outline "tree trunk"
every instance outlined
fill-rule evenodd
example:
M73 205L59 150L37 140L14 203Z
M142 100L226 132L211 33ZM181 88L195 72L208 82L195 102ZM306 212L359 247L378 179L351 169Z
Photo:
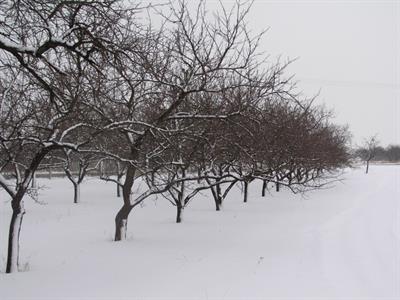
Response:
M215 193L214 197L216 206L216 211L220 211L222 202L221 187L219 183L215 186Z
M279 192L280 190L280 186L279 179L280 178L276 177L276 185L275 183L276 187L276 192Z
M115 218L115 241L126 240L127 224L128 217L130 212L134 206L131 204L130 200L132 188L134 182L136 169L132 166L130 164L127 168L125 179L122 189L122 193L124 204L117 214Z
M8 245L8 253L7 258L6 273L18 272L19 258L19 247L20 233L22 224L23 216L25 213L22 198L17 197L12 200L12 204L13 212L10 224L9 232Z
M247 203L248 197L248 187L249 183L248 181L244 181L244 203Z
M219 211L221 207L222 203L222 198L221 185L218 183L216 186L216 194L217 196L216 201L217 207L216 205L216 210ZM218 182L220 181L219 179Z
M38 201L38 187L36 175L36 171L34 174L33 172L31 183L31 197L36 201Z
M221 198L219 193L218 195L218 191L215 191L214 188L211 188L211 191L214 199L216 210L216 211L220 211L221 207L221 202L222 204Z
M75 183L73 184L74 188L74 202L75 204L80 203L80 185L79 183Z
M176 208L177 208L176 223L180 223L182 222L183 206L181 204L177 203Z
M198 178L197 179L197 183L200 184L201 182L201 177L200 179L201 175L201 170L199 167L197 170L198 175L197 173Z
M210 190L214 199L216 210L216 211L220 211L222 202L221 191L220 185L219 182L221 180L217 179L215 185L211 186L210 187ZM205 179L210 186L211 185L211 183L209 179L205 178Z
M267 180L263 180L262 191L262 197L265 197L267 185Z
M121 197L121 189L119 184L117 184L117 196L118 198Z
M178 193L178 198L176 202L177 212L176 223L181 223L182 221L182 217L184 205L185 191L185 183L183 180L180 184L180 189ZM184 169L182 169L182 178L185 178L186 173Z
M119 162L116 162L117 168L117 182L120 183L124 173L122 169L121 171L121 167ZM121 188L120 184L117 184L117 197L120 198L121 196Z
M369 160L367 160L366 165L366 174L368 174L369 170Z
M127 222L129 214L133 207L134 206L126 205L124 204L119 211L116 216L115 221L115 227L116 225L115 232L115 236L114 240L117 241L125 240L126 239L127 227Z
M46 148L42 148L33 158L29 167L25 170L24 174L25 178L18 187L18 189L12 197L11 204L13 212L10 224L9 232L8 245L8 249L6 269L6 273L16 272L18 271L19 249L19 245L20 233L22 224L23 216L25 212L23 205L23 198L28 188L33 175L36 170L43 159L51 150L55 149L55 147L48 147Z
M36 174L35 172L32 177L31 184L31 188L33 189L37 189L37 185Z
M221 204L219 199L215 199L216 211L220 211L221 209Z

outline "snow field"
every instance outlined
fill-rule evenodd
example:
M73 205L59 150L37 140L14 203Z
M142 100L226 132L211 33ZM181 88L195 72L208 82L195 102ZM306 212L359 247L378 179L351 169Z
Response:
M175 207L162 198L147 200L144 206L133 209L128 222L128 241L113 243L114 217L123 200L116 198L115 185L90 178L82 184L82 203L74 205L72 185L65 179L39 179L41 201L47 204L38 204L29 199L25 200L26 209L21 236L21 266L27 271L13 274L4 274L8 227L11 211L9 200L4 193L0 193L0 299L218 299L400 299L400 166L371 166L370 175L363 174L363 169L348 170L343 182L330 189L311 192L304 197L283 190L277 194L272 187L265 198L261 197L261 181L250 184L249 203L243 203L240 189L236 188L229 194L220 213L215 211L211 195L206 192L194 199L184 213L183 223L175 224Z

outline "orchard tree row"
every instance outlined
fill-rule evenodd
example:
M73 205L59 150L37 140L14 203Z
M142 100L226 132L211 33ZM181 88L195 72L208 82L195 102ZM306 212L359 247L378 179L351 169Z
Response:
M65 1L21 0L1 2L0 10L0 185L11 198L12 217L10 223L6 272L18 272L19 238L24 212L23 202L38 171L53 166L62 167L75 188L75 202L79 202L79 186L86 174L94 168L101 170L101 178L115 183L121 193L122 205L115 218L115 241L126 239L128 215L137 205L157 194L162 195L177 207L176 221L180 222L183 209L202 191L209 190L218 211L232 187L240 182L243 186L245 202L249 184L255 180L263 180L263 196L268 183L274 183L277 189L284 185L295 193L318 188L337 177L337 171L348 165L349 157L347 149L348 129L332 125L330 113L301 95L291 77L283 73L289 62L271 61L258 49L262 34L253 34L246 26L250 6L239 2L229 9L223 7L218 11L208 15L203 1L190 8L183 0L150 7L136 1L103 0L99 1ZM133 192L137 180L146 183L146 188L139 194Z

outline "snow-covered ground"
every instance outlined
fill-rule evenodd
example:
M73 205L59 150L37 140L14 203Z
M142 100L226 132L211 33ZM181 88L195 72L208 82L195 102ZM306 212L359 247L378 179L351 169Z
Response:
M114 216L123 201L115 197L115 185L92 179L87 180L82 187L82 204L72 205L72 187L67 179L39 179L39 184L45 187L40 191L40 200L47 204L38 204L28 199L21 237L21 260L26 271L14 274L4 274L8 225L10 214L10 204L4 193L0 193L0 299L64 299L68 298L115 299L336 299L400 299L400 166L374 166L368 175L363 174L363 169L348 170L343 183L339 183L332 189L315 191L304 197L285 191L278 193L273 191L264 198L260 197L261 183L251 183L249 203L242 203L240 189L233 190L226 200L222 211L216 213L211 195L205 194L197 197L186 210L183 224L174 224L175 210L165 199L148 200L143 207L135 208L130 217L128 227L129 240L122 242L112 242L114 227Z

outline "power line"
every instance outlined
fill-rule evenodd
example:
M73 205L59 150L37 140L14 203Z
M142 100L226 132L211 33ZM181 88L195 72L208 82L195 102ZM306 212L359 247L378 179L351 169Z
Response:
M378 88L383 88L387 89L400 90L400 85L380 82L367 81L347 80L332 80L328 79L306 78L299 78L299 83L317 83L323 85L335 86L348 87L357 87Z

